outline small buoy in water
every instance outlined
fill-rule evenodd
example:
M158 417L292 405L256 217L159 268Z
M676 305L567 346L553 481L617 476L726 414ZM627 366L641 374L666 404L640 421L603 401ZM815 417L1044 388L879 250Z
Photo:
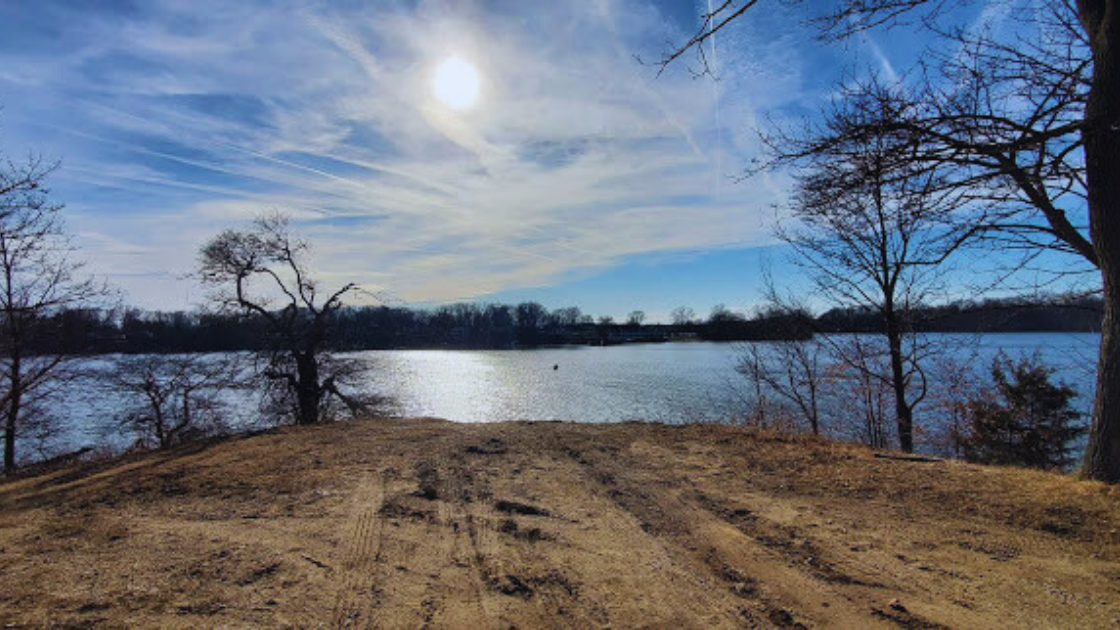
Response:
M554 364L553 369L555 370L553 371L558 370L558 364Z

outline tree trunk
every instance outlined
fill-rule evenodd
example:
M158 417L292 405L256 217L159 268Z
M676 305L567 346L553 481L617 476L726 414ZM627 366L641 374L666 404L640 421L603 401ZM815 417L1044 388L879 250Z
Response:
M1105 314L1103 322L1096 392L1092 415L1092 422L1084 464L1084 473L1087 477L1113 483L1120 483L1120 296L1116 278L1105 283Z
M906 388L902 350L902 335L899 316L894 307L894 289L892 285L884 290L884 320L891 367L891 384L895 402L896 418L900 449L907 454L913 452L913 421L912 410L906 400ZM883 271L889 273L890 267L884 256Z
M1089 229L1094 248L1098 256L1104 294L1104 316L1092 421L1083 469L1085 476L1111 483L1120 483L1120 8L1112 0L1078 0L1079 15L1090 40L1094 64L1092 83L1086 106L1083 135L1088 187Z
M182 415L179 421L171 431L173 440L178 434L192 425L190 399L191 390L188 386L184 386L182 405Z
M166 416L162 404L158 407L159 438L161 448L167 448L172 445L174 434L174 417L173 400L166 411L171 414L170 418Z
M900 335L894 324L888 324L888 340L892 377L892 386L895 402L898 435L901 450L906 453L913 453L913 419L912 410L906 400L906 388Z
M811 414L810 416L811 428L813 435L817 436L820 434L819 429L819 419L817 399L817 386L815 381L810 381L810 396ZM815 373L809 377L812 378L816 378Z
M10 473L14 470L15 450L15 418L11 414L9 409L9 413L5 415L5 420L4 457L3 466L5 474Z
M298 381L296 388L298 411L297 423L302 425L315 424L319 418L319 406L322 395L318 377L318 368L313 352L296 354Z
M800 345L796 346L798 359L804 372L805 382L809 392L809 416L811 428L813 435L819 435L819 419L817 395L819 374L816 350L810 350L806 343L800 341Z
M157 405L153 409L154 415L153 417L156 431L156 435L160 448L165 448L170 444L166 434L165 425L161 407Z
M4 455L3 467L6 474L14 471L16 467L15 450L15 443L22 400L22 384L21 380L22 372L21 360L18 351L12 355L9 379L9 401L5 416L5 426Z

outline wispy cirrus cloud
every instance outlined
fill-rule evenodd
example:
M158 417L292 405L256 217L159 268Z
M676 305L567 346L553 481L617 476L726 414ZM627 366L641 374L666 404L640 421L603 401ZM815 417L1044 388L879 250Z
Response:
M186 278L198 247L208 237L265 209L288 209L315 246L315 266L325 278L389 290L409 301L444 301L555 283L573 274L605 269L635 254L718 249L767 242L769 207L782 197L782 181L733 186L719 184L759 151L753 131L760 111L803 106L817 95L804 90L800 57L784 38L755 31L720 44L721 78L718 89L679 70L661 76L635 61L635 53L655 58L666 42L680 40L680 17L647 2L619 1L455 5L440 2L343 8L338 5L210 2L145 2L133 7L66 5L1 10L0 83L4 88L3 147L10 152L26 146L66 159L54 183L93 266L127 288L133 303L173 309L200 294ZM452 53L473 60L483 78L480 104L465 112L450 111L432 99L429 81L433 66Z

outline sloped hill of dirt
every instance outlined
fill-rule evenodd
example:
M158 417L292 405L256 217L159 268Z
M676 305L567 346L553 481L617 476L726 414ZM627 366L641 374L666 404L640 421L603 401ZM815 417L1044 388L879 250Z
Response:
M1120 489L1057 475L957 463L887 460L859 447L722 426L604 425L549 423L454 424L435 420L368 420L273 432L64 469L0 483L0 623L20 624L205 626L224 625L516 627L659 626L696 627L1114 627L1120 624Z

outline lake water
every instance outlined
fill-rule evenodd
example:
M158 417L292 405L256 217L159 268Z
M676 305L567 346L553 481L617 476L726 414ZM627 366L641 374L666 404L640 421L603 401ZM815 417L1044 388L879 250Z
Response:
M344 354L368 367L358 386L363 392L391 397L390 414L405 416L431 416L464 422L520 420L563 420L587 422L642 420L675 423L702 421L735 421L749 411L752 395L735 369L742 348L728 343L684 342L597 347L568 347L510 351L435 350L371 351ZM1067 382L1081 394L1075 404L1087 413L1094 387L1096 354L1100 335L1087 333L1008 333L980 335L930 335L951 356L971 362L979 380L987 381L992 357L1002 351L1013 359L1037 353L1044 362L1057 368L1057 379ZM43 445L44 453L70 450L95 442L124 443L114 428L113 417L120 414L121 402L97 383L97 376L64 393L51 411L63 418L59 434ZM243 392L231 397L233 425L248 425L257 414L253 395ZM112 370L112 356L89 360L87 365L102 373Z

